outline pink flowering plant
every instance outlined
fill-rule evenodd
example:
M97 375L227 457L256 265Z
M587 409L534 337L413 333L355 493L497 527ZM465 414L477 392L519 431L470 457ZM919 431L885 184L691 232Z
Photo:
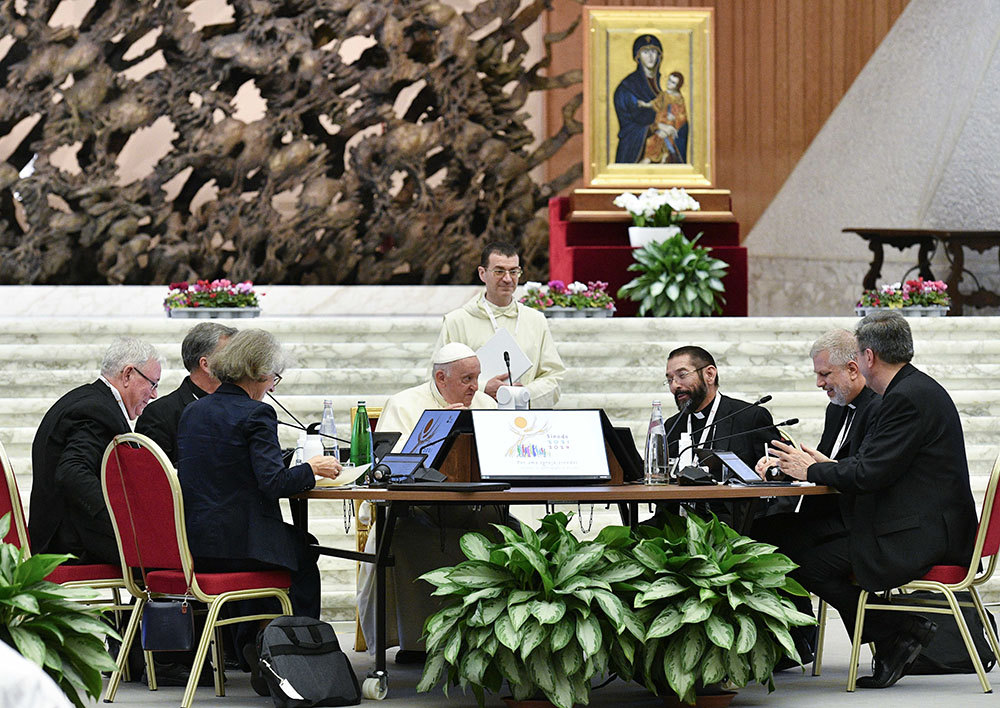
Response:
M857 305L859 307L875 307L898 308L913 306L939 306L946 307L950 306L950 298L947 292L947 284L942 281L928 281L920 278L899 283L884 285L879 288L864 291Z
M253 288L253 283L249 281L234 283L227 279L220 279L212 281L199 280L194 283L182 282L171 283L164 304L166 310L182 308L246 308L258 306L258 297Z
M538 282L529 282L525 284L525 295L518 301L531 308L543 311L550 307L561 307L579 309L587 309L592 308L614 310L614 300L607 291L608 283L600 281L591 281L586 284L576 281L568 285L560 280L552 280L544 285Z

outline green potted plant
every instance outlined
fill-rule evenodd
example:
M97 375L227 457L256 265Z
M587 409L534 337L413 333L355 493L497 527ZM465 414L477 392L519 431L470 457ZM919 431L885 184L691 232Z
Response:
M101 610L77 601L96 597L93 590L66 588L43 579L71 555L39 554L26 557L26 553L13 544L1 543L0 548L0 638L26 658L41 666L75 705L81 708L100 695L102 684L101 671L113 671L117 666L105 647L105 638L110 637L120 641L119 635L101 619ZM0 538L6 537L10 525L10 513L0 518Z
M451 604L429 618L424 627L428 657L417 690L424 693L443 681L446 695L450 684L472 690L483 707L486 691L500 692L505 680L513 696L509 702L544 696L559 708L589 703L590 679L608 671L612 645L622 661L633 661L643 631L632 612L612 590L612 584L638 577L644 567L622 551L631 543L629 529L609 526L592 542L579 542L567 529L568 515L560 513L545 516L537 533L522 523L520 532L498 525L503 540L495 544L479 533L467 533L460 542L468 561L425 574L422 579L436 586L435 595L452 598Z
M663 529L643 525L635 533L635 542L627 554L644 568L641 576L619 583L617 592L625 594L645 632L632 672L621 676L636 679L658 695L676 695L683 703L695 704L699 692L716 692L724 682L740 688L755 679L773 690L772 671L783 654L799 661L789 626L815 624L815 619L797 611L781 591L806 596L806 591L786 574L797 566L773 547L741 535L714 517L706 521L691 513L685 518L669 515ZM615 666L628 668L629 664L620 660L618 648L612 648Z
M690 240L685 237L679 225L684 219L683 211L697 211L701 205L683 189L659 190L651 188L637 196L627 192L616 197L613 203L627 210L634 222L629 231L635 261L627 269L641 274L619 289L618 296L640 303L638 316L705 316L721 312L721 305L725 303L723 280L728 266L725 262L710 256L711 248L696 246L701 234Z
M679 232L663 242L653 242L633 251L634 262L627 269L641 274L623 286L618 293L618 298L627 298L640 303L638 316L706 316L721 312L721 305L725 303L723 279L729 266L725 262L712 257L710 248L696 246L699 237L689 240Z

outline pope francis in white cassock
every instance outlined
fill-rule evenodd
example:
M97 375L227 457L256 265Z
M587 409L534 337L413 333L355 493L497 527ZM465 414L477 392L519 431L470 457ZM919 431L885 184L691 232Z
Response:
M416 579L423 573L466 560L459 547L459 538L472 529L495 537L495 530L488 524L504 522L507 512L491 508L476 509L466 506L411 507L409 515L399 518L393 535L391 551L396 564L386 570L387 592L386 643L391 647L397 640L401 650L396 655L397 664L423 659L424 644L421 638L424 620L442 606L438 598L431 597L432 586ZM434 355L431 381L397 393L388 399L377 422L376 432L398 432L402 434L397 448L401 447L425 410L473 408L496 408L495 400L478 391L479 361L473 349L461 343L450 343L438 349ZM361 563L358 579L358 608L362 631L369 649L374 650L375 624L375 574L372 564ZM365 551L375 552L375 534L370 534Z

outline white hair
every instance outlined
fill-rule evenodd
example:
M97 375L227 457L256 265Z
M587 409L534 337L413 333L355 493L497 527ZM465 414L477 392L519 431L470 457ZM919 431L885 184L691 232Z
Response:
M119 337L108 347L101 364L101 374L107 378L118 376L128 366L139 367L154 359L163 365L163 359L153 345L133 337Z

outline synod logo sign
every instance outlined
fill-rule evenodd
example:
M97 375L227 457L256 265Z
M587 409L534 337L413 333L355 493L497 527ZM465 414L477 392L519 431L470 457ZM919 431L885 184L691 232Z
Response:
M610 479L599 410L537 410L529 411L503 410L475 410L472 415L481 476L482 480L500 480L514 483L606 481Z

